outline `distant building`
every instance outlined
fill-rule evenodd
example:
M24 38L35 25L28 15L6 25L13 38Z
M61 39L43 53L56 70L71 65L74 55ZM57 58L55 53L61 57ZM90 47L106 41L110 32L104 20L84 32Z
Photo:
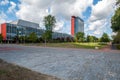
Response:
M40 29L39 28L39 24L27 21L23 20L20 20L19 18L19 20L11 22L12 23L4 23L0 25L0 33L1 33L3 37L3 40L7 41L5 40L9 41L13 40L16 36L27 36L31 33L33 32L37 34L35 35L37 35L39 39L45 31L46 30ZM52 38L54 39L59 38L63 37L61 38L72 37L71 35L64 33L53 32L52 34Z
M71 35L73 36L78 32L83 32L84 34L84 21L79 17L72 16L71 19Z

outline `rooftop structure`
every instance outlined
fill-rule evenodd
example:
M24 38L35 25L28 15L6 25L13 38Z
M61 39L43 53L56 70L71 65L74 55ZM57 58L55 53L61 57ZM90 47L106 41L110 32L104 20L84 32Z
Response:
M19 19L19 20L14 21L9 24L14 24L18 26L22 26L26 27L37 28L39 27L39 24L37 23L27 21Z

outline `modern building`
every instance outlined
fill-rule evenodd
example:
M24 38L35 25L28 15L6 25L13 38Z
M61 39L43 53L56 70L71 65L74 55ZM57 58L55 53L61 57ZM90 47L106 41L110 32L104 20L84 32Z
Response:
M0 31L3 37L3 40L11 41L12 40L17 36L27 36L31 33L33 32L37 34L35 35L37 35L39 39L45 31L46 30L40 29L38 28L40 28L39 25L39 24L27 21L19 19L19 20L8 23L5 23L1 24L0 29ZM73 37L71 35L63 33L53 32L52 34L52 38L55 39L59 37L59 38L63 37L64 38L69 37Z
M72 16L71 19L71 35L73 36L78 32L83 32L84 34L84 22L80 17Z

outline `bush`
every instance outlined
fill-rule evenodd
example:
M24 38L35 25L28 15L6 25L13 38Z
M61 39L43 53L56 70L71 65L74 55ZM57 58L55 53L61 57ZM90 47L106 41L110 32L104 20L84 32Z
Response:
M28 41L33 43L37 41L38 37L37 36L33 31L32 33L30 33L28 37Z
M119 30L113 41L113 43L120 44L120 32Z
M120 50L120 44L118 44L117 43L116 48Z
M103 34L100 40L102 42L110 42L110 39L107 33L103 33Z
M0 42L2 42L3 38L2 34L0 34Z

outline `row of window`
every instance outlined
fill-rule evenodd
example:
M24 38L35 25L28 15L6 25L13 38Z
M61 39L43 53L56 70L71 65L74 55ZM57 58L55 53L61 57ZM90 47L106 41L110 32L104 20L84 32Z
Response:
M19 26L17 26L13 24L7 24L7 33L8 33L12 34L10 33L15 34L19 36L23 36L26 35L27 36L31 33L33 32L37 34L38 35L42 35L44 32L44 30L37 29L29 27Z
M76 18L75 21L75 33L80 32L84 32L84 22L83 22L78 18Z
M7 33L13 33L17 34L17 30L16 25L10 24L12 25L8 24L10 25L7 24Z
M45 32L45 30L39 29L28 27L22 26L18 26L13 24L9 24L8 22L7 27L7 39L10 40L14 38L16 36L27 36L31 33L33 32L37 34L38 38L39 37ZM52 36L53 34L53 38L62 37L72 37L70 35L61 33L53 33Z

